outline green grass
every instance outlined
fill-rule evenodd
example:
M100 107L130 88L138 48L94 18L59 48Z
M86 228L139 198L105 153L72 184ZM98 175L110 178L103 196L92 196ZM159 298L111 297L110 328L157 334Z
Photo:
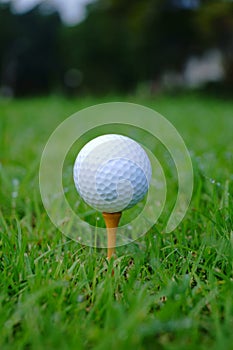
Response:
M0 101L0 298L0 349L122 349L233 349L233 204L232 200L233 186L233 157L232 152L233 102L195 96L161 97L154 99L134 98L119 98L67 100L55 97L13 101ZM163 232L164 222L163 216L156 226L144 237L132 244L117 249L118 259L107 263L105 250L81 246L65 237L53 226L42 205L38 183L38 172L41 153L50 134L61 121L76 111L93 104L114 100L121 100L143 104L160 112L172 122L183 137L192 156L195 176L195 187L192 201L186 217L176 230L168 235ZM172 186L170 198L175 197L176 193Z

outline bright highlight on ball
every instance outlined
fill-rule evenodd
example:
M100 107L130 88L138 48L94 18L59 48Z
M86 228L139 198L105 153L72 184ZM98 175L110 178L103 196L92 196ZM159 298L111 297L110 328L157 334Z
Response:
M82 148L77 157L74 166L73 173L75 185L78 192L85 202L97 210L103 212L107 228L113 233L113 229L117 227L119 220L119 215L110 215L114 213L121 213L122 211L132 207L144 198L149 188L149 184L151 179L151 166L150 161L145 151L137 142L125 136L114 134L108 134L97 137L89 142ZM114 227L113 217L118 217ZM111 236L111 245L113 249L114 240ZM111 218L111 225L107 220ZM110 256L115 252L112 250Z

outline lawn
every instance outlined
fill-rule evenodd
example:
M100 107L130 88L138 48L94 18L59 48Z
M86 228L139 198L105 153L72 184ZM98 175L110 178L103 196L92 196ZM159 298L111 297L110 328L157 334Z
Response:
M233 152L233 103L226 100L195 95L179 96L159 96L155 98L136 97L67 99L55 97L0 101L0 349L78 349L119 350L142 349L233 349ZM183 138L191 154L195 177L193 198L186 216L180 225L171 233L164 233L164 222L169 205L158 222L146 235L130 245L117 248L117 259L107 262L105 250L82 246L66 237L52 224L43 207L39 191L38 174L41 154L48 138L59 123L78 110L99 103L109 101L126 101L142 104L158 111L171 121ZM169 168L165 163L171 186L168 199L172 202L177 193ZM163 149L158 148L162 159Z

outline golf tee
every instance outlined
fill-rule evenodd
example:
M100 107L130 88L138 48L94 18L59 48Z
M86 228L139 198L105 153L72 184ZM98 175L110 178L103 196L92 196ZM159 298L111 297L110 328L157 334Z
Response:
M102 214L105 221L106 226L107 230L107 258L110 259L115 253L116 241L116 237L117 229L122 213L120 212L113 213L109 213L103 212Z

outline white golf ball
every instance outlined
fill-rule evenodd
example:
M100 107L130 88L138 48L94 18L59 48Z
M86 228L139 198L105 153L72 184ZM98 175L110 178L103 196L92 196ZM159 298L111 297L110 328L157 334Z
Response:
M148 190L151 177L151 166L149 158L143 148L135 141L127 137L116 134L108 134L97 137L89 142L82 148L77 157L74 166L73 173L75 185L77 190L86 203L99 211L112 213L121 211L130 208L143 199Z

